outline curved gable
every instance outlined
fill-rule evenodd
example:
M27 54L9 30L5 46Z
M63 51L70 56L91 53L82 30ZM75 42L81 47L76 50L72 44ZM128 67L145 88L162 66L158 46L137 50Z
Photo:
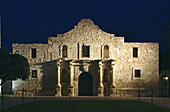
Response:
M49 40L50 41L52 40L56 42L57 43L72 42L76 43L74 42L83 43L83 42L90 43L101 43L101 42L103 43L112 42L120 39L115 38L114 34L107 33L103 31L96 25L94 23L91 19L83 19L77 24L79 25L73 26L75 27L71 30L63 34L58 34L57 37L50 37Z

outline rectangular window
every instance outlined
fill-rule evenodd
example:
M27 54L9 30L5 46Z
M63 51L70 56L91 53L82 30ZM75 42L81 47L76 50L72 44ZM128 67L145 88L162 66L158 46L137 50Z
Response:
M141 71L139 70L135 70L135 76L136 78L140 78L141 76Z
M37 70L32 70L32 78L37 78Z
M138 48L133 48L133 57L138 57Z
M36 49L31 49L31 52L32 58L36 58Z
M82 49L82 57L90 57L90 46L84 46L83 44Z

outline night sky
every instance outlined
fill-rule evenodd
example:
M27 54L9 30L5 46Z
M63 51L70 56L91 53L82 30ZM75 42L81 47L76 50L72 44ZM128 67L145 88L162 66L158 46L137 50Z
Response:
M11 51L12 43L47 43L48 37L53 36L64 33L72 29L81 19L85 18L89 18L93 20L95 24L99 26L103 30L109 33L117 34L121 34L123 31L129 39L136 41L155 42L160 42L160 49L162 53L165 49L161 35L170 20L170 0L0 0L0 12L2 16L2 46L6 48Z

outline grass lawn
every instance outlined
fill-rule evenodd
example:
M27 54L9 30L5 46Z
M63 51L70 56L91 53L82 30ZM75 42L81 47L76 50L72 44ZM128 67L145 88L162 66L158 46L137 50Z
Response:
M123 101L117 100L119 101L114 100L112 101L106 101L98 100L100 101L94 100L96 101L38 101L25 104L3 110L3 112L170 112L170 109L168 108L163 107L147 103L140 101ZM0 112L2 112L1 110Z

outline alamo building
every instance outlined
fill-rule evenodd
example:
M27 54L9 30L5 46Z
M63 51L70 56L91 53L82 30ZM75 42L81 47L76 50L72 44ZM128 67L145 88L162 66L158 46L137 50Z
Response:
M24 94L30 95L34 94L35 87L38 95L61 96L69 96L67 95L76 96L115 96L118 89L124 90L125 94L127 90L136 91L140 86L141 90L153 87L155 88L159 86L159 43L147 42L125 42L123 37L118 37L113 34L110 34L103 31L89 19L82 19L74 28L67 32L63 34L59 34L55 37L48 37L48 44L24 44L12 43L13 53L19 54L27 58L30 65L30 76L28 80L24 81L18 80L13 83L14 88L13 89L14 94L20 94L19 89L20 91L22 87L28 91Z

